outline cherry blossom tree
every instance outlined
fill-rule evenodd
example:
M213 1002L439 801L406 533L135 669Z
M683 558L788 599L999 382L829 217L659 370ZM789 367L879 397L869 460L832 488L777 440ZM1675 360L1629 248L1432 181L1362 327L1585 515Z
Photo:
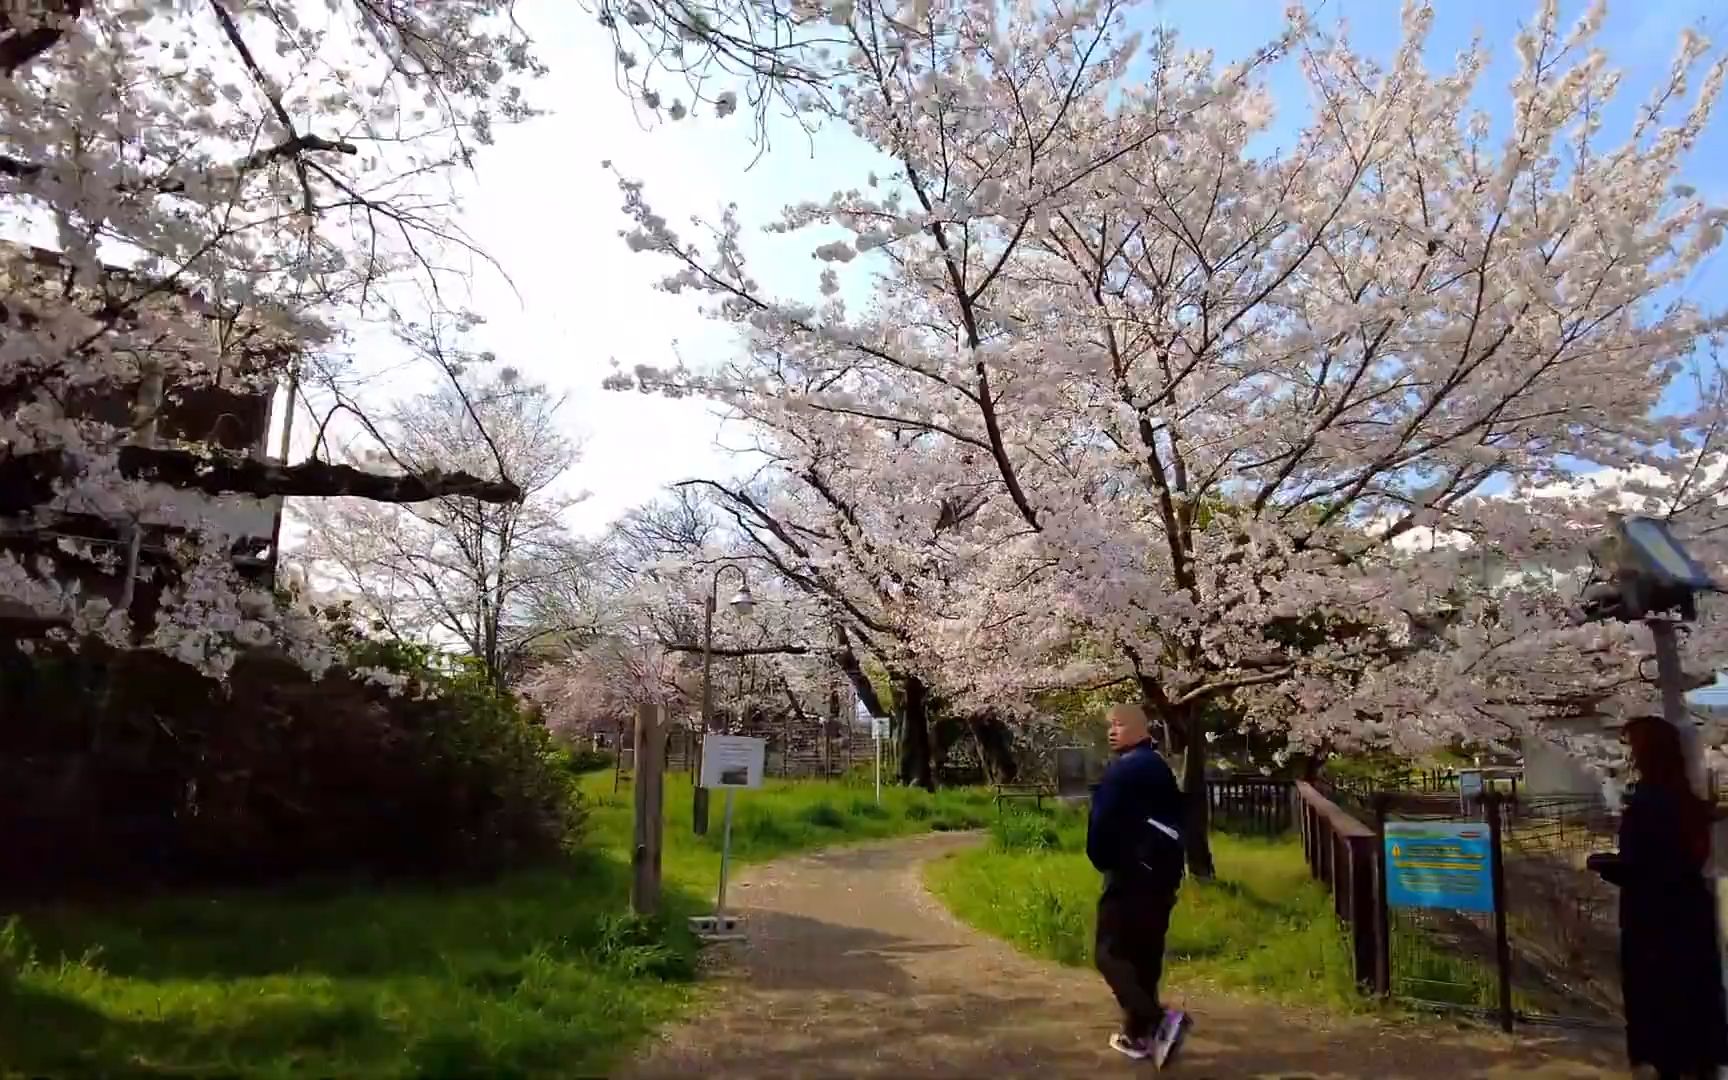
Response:
M491 141L494 126L530 115L522 87L541 71L505 0L458 0L436 4L209 0L194 4L65 0L0 11L0 217L13 244L0 253L0 509L9 535L28 534L70 507L105 520L138 522L176 506L184 527L183 566L146 625L134 626L125 604L71 590L63 560L106 566L102 552L0 552L0 603L124 645L161 648L219 675L237 645L284 644L313 668L329 662L302 613L288 612L232 572L223 517L256 498L345 495L407 503L458 492L488 502L511 502L522 492L509 476L483 481L458 471L370 472L317 456L297 463L271 461L160 431L157 386L170 397L216 389L258 395L285 381L313 416L365 417L364 401L327 395L353 316L386 310L391 286L414 276L434 297L453 253L474 253L449 220L437 180Z
M939 518L942 487L977 486L941 571L920 575L914 641L959 686L989 697L1044 680L1131 676L1183 755L1184 786L1203 785L1208 716L1289 731L1298 744L1332 738L1418 748L1457 739L1498 740L1541 725L1549 707L1601 709L1637 668L1640 629L1578 624L1575 594L1549 573L1479 574L1488 553L1518 568L1579 565L1620 498L1543 494L1583 469L1644 470L1682 528L1715 536L1721 451L1709 411L1665 411L1664 397L1722 321L1684 296L1688 276L1720 241L1728 216L1682 182L1686 155L1712 114L1724 72L1695 33L1683 38L1672 71L1626 133L1602 130L1620 79L1597 44L1600 4L1567 29L1549 2L1518 37L1508 116L1499 124L1471 104L1487 54L1478 45L1436 73L1422 56L1432 8L1406 4L1403 43L1382 63L1293 13L1287 30L1257 55L1221 68L1162 33L1144 50L1112 2L1059 10L865 2L837 13L850 48L832 79L840 117L895 168L789 210L772 229L816 231L822 301L767 296L750 274L742 225L731 212L690 240L654 212L641 185L621 179L631 247L671 260L667 289L699 293L745 337L747 361L704 372L638 370L613 382L708 393L752 414L821 417L822 451L875 463L892 440L915 438L924 454L909 476L879 475L884 510L911 491ZM1271 63L1295 63L1316 105L1293 143L1259 150L1275 109L1261 74ZM873 536L908 566L923 548L888 514ZM852 311L840 275L875 274L869 305ZM1204 799L1194 800L1190 860L1206 873ZM1412 550L1407 540L1441 533L1464 540Z
M609 731L627 723L638 704L661 703L674 719L697 725L702 697L703 608L717 570L728 563L747 571L756 605L747 617L724 614L714 622L713 674L717 728L725 730L780 717L787 733L832 719L840 675L817 638L823 627L820 611L798 590L760 573L755 557L712 517L712 505L680 488L668 499L636 509L616 523L604 543L609 571L597 594L595 631L549 657L525 684L524 693L541 704L551 726L566 733Z

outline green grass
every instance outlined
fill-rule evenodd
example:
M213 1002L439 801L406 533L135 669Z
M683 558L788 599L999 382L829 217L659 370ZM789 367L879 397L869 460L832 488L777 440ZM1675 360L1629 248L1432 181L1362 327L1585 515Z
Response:
M1298 841L1214 835L1213 842L1219 877L1213 881L1188 880L1183 886L1167 940L1167 971L1174 980L1256 992L1282 1000L1355 1011L1367 1006L1354 987L1347 946L1324 890L1310 880ZM994 827L989 845L930 864L927 883L959 918L1034 955L1076 966L1090 964L1100 878L1084 855L1084 817L1072 811L1012 814Z
M631 792L613 797L610 772L583 778L591 812L585 853L567 865L516 874L493 884L457 888L329 886L184 896L120 904L30 910L0 921L0 1075L506 1077L599 1075L657 1026L681 1014L701 991L692 978L696 947L682 920L710 906L719 863L720 799L708 838L691 836L689 778L668 778L664 869L668 917L663 928L640 926L626 916ZM765 790L738 794L732 850L744 862L837 842L983 824L989 816L986 793L886 791L879 810L868 788L837 784L772 782Z

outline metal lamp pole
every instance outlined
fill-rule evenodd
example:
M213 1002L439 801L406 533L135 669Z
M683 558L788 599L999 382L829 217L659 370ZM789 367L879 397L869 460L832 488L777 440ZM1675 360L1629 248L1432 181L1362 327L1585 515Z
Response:
M733 563L722 563L714 572L709 593L705 599L703 650L703 690L701 720L701 734L693 778L696 784L693 794L693 831L696 836L705 835L708 829L709 811L708 790L700 784L702 757L702 747L712 723L713 699L711 670L712 666L713 622L718 604L718 584L721 574L728 569L736 571L740 579L740 589L729 602L730 608L745 616L753 607L753 598L749 591L747 576L742 567Z

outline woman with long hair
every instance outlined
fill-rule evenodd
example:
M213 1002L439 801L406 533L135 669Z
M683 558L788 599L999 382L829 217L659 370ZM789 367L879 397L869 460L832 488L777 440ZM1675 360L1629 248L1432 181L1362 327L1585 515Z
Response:
M1592 856L1589 866L1622 890L1620 904L1622 991L1627 1029L1628 1057L1634 1069L1651 1070L1662 1080L1717 1076L1719 1066L1728 1065L1728 1029L1718 941L1715 897L1703 872L1709 855L1713 810L1689 784L1679 733L1661 717L1632 719L1624 728L1637 780L1623 812L1617 854Z

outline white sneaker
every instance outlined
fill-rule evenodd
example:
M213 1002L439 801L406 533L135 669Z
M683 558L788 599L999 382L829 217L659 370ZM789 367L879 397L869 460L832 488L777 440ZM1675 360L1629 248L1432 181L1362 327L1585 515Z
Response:
M1117 1033L1110 1037L1109 1044L1112 1049L1133 1060L1145 1060L1153 1057L1156 1051L1150 1040L1142 1039L1132 1039L1122 1033Z
M1152 1056L1157 1066L1161 1069L1171 1057L1179 1045L1190 1021L1182 1010L1171 1008L1166 1010L1163 1018L1152 1040Z

